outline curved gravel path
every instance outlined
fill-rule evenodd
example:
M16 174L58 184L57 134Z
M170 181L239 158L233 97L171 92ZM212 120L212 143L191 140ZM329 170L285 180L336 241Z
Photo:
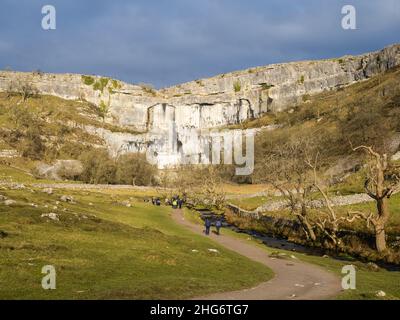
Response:
M268 256L265 250L248 243L244 240L224 235L217 236L211 232L210 238L225 247L240 254L265 265L274 271L275 277L269 281L260 284L254 288L237 291L219 293L197 298L195 299L206 300L294 300L298 299L311 300L326 299L333 298L342 291L339 277L317 266L292 259L275 259ZM178 223L186 227L196 234L203 234L203 226L192 223L184 218L182 210L174 210L171 217Z

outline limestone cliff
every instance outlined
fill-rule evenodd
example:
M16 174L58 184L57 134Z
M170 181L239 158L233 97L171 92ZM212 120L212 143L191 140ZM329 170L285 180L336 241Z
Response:
M256 118L268 112L284 110L302 101L306 95L316 94L326 90L331 90L367 79L400 64L400 45L393 45L380 51L356 56L347 56L337 59L298 62L270 65L216 76L211 78L194 81L159 90L155 90L143 85L134 85L111 79L95 76L84 76L73 74L55 74L0 72L0 91L6 91L10 85L19 81L28 81L42 94L52 95L67 99L86 100L95 104L105 113L107 122L141 132L137 135L112 133L94 128L87 129L100 135L106 140L113 154L124 152L145 152L151 145L156 146L154 152L158 158L157 163L162 166L180 164L185 150L197 155L202 153L201 141L205 139L200 131L196 139L184 132L187 128L197 130L236 124L248 119ZM165 141L166 133L171 123L175 124L177 139L176 144Z

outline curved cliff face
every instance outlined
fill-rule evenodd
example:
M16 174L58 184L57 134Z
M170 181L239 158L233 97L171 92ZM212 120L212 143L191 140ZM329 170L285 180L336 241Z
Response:
M357 56L347 56L337 59L297 62L265 66L217 76L212 78L194 81L162 90L169 98L171 104L180 105L202 103L212 104L226 102L234 105L240 98L250 103L254 116L273 110L278 111L283 110L301 101L303 96L307 94L314 94L351 84L358 81L366 79L400 64L400 45L393 45L380 51Z
M157 91L142 86L129 84L101 77L88 77L72 74L42 74L7 72L0 72L0 90L6 90L10 83L19 79L29 80L43 94L53 95L67 99L84 99L107 109L107 121L136 130L145 131L152 127L157 127L160 121L175 121L178 127L187 127L208 128L238 123L250 118L257 117L267 112L284 110L302 101L304 95L314 94L333 89L366 79L400 64L400 45L393 45L380 51L357 56L348 56L336 59L278 64L255 68L190 82ZM165 105L172 107L173 112L164 113Z
M310 95L352 84L383 72L400 64L400 45L393 45L380 51L357 56L347 56L335 59L277 64L240 71L194 81L156 91L147 86L129 84L107 78L72 74L44 74L34 73L0 72L0 92L19 82L30 82L41 94L58 96L65 99L86 100L98 106L105 115L108 122L142 132L138 135L113 133L102 129L88 128L104 138L108 145L111 153L115 155L124 152L145 152L152 148L152 153L157 157L156 162L161 167L183 163L185 156L192 156L202 163L204 159L203 154L210 135L200 130L240 123L248 119L256 118L267 112L285 110L303 101L305 95ZM170 141L166 138L171 134L171 124L175 125L172 129L176 141Z

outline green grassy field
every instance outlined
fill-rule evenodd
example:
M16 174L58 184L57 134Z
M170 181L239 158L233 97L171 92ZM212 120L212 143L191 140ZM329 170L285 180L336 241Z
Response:
M241 208L245 210L251 211L256 209L269 201L273 201L274 200L270 197L262 196L259 196L255 197L237 199L229 199L229 202L240 207Z
M0 194L18 202L12 206L0 205L0 230L7 234L0 239L0 299L181 299L216 292L249 287L272 278L272 272L264 266L223 248L208 239L194 235L172 221L169 207L155 207L140 200L133 195L127 195L125 191L120 194L116 191L103 193L99 192L56 190L51 196L38 190L28 188L21 190L0 190ZM57 289L48 291L41 288L41 270L44 265L54 265L57 273ZM58 202L62 194L73 195L76 204ZM42 218L40 214L52 212L59 214L60 221L53 221L47 218ZM133 207L123 206L122 201L129 201ZM210 248L217 249L219 253L209 252Z
M361 299L400 299L400 271L391 271L381 268L377 271L371 271L367 264L356 260L348 256L344 256L339 259L328 258L315 255L311 255L267 247L259 240L246 234L237 233L228 229L221 229L223 233L233 237L239 238L250 242L266 251L268 255L275 252L285 253L288 257L293 256L302 261L318 265L340 276L343 266L351 264L355 266L357 271L356 276L356 290L345 290L334 299L352 300ZM195 223L202 223L197 214L189 210L185 210L185 214L186 218ZM376 297L376 292L380 290L384 291L387 295L383 298Z

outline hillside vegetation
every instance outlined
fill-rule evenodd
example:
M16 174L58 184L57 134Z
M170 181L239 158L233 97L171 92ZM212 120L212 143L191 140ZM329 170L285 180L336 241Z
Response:
M315 96L304 96L303 103L286 112L269 114L262 118L241 124L241 128L251 128L271 124L276 124L282 127L273 131L263 132L257 136L255 149L256 153L256 169L252 177L254 182L262 181L264 176L263 167L266 155L278 145L282 145L287 141L300 138L310 140L321 153L320 166L326 170L337 164L343 168L337 168L337 172L331 172L343 174L347 171L358 171L360 162L356 160L360 155L353 152L350 143L355 147L362 144L373 146L376 150L392 154L399 150L400 115L400 68L396 68L381 75L376 76L366 81L333 91L326 92Z
M253 286L272 277L272 273L268 268L232 252L201 236L194 235L174 223L170 216L170 207L156 207L142 201L145 193L120 190L86 191L58 190L46 192L38 188L21 187L17 189L1 187L0 196L16 202L10 205L0 202L0 299L182 299L214 292L234 290ZM54 265L57 275L57 290L43 290L41 286L42 267L46 265ZM74 201L65 202L60 199L66 194ZM22 175L16 173L20 182L25 182ZM147 192L148 196L157 194L155 190ZM56 216L45 216L52 213ZM208 250L216 249L217 253Z
M2 164L15 166L35 174L39 173L35 168L41 163L51 164L58 160L79 160L83 166L83 172L78 174L64 170L58 174L64 179L77 180L89 183L120 184L131 184L148 185L154 182L156 169L147 162L144 156L134 154L117 159L112 159L109 154L104 139L90 132L87 127L102 128L113 132L130 133L135 133L123 128L108 124L103 121L101 115L101 110L92 104L84 101L70 101L51 96L32 95L25 98L19 94L0 93L0 150L13 150L18 153L12 158L0 158Z

